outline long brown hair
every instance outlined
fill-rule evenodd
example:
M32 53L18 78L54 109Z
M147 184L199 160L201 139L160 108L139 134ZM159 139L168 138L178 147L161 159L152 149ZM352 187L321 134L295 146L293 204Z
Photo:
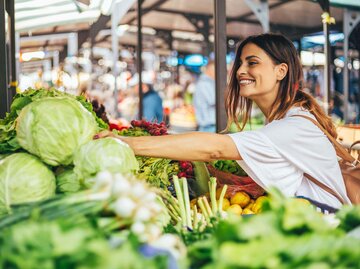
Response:
M242 131L251 116L252 100L244 97L240 96L240 89L236 74L240 66L240 58L244 46L250 43L254 44L264 50L272 60L274 64L286 63L288 66L288 72L284 78L280 83L280 88L277 96L273 104L268 120L271 121L283 118L289 109L294 106L299 106L306 109L315 116L317 120L332 136L336 138L337 134L334 126L330 117L326 115L324 111L313 97L302 90L303 82L303 70L296 50L292 42L283 35L267 33L258 35L249 36L239 45L237 49L235 61L231 71L226 100L226 110L228 118L227 130L231 123L235 122ZM237 122L240 118L241 125Z

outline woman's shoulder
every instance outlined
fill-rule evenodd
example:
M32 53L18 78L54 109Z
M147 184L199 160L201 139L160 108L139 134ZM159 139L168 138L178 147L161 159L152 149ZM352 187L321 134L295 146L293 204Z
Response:
M297 140L299 136L303 138L309 137L313 137L313 135L318 135L322 133L320 129L312 122L306 118L294 116L297 115L304 115L316 120L316 118L307 110L303 108L299 107L292 107L286 114L284 118L277 120L275 120L266 125L261 131L266 135L272 137L288 140L293 138Z

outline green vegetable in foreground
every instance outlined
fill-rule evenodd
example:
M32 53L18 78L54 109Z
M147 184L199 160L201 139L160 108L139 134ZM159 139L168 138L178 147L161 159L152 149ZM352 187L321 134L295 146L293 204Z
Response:
M115 138L108 137L103 139L93 140L81 146L74 156L74 164L75 166L74 171L80 179L86 179L95 176L98 172L107 171L114 173L127 173L136 171L140 168L132 150L127 144Z
M53 166L72 164L74 152L83 144L91 140L98 130L96 122L93 116L79 102L72 98L66 97L52 97L46 98L33 102L25 107L21 112L17 120L17 124L16 129L18 142L24 149L37 156L46 163Z
M0 212L7 212L10 210L10 206L16 204L32 202L49 198L55 194L55 177L51 170L36 157L26 153L15 153L0 161Z
M77 192L82 188L81 183L78 177L73 170L73 168L66 168L61 171L57 171L56 176L56 187L58 192L63 193L73 193Z
M30 88L25 91L20 93L17 93L14 98L10 108L10 112L6 114L6 118L0 119L0 153L7 153L19 151L21 147L18 142L16 134L16 120L22 109L26 106L35 101L50 97L68 97L78 101L83 107L91 113L96 121L99 128L102 129L107 129L108 125L100 118L96 114L91 103L83 96L77 96L69 94L54 88L46 89L34 89Z

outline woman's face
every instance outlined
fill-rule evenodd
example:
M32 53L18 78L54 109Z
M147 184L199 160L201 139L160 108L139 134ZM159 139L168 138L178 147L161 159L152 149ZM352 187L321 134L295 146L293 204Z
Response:
M251 43L245 45L240 56L240 66L236 74L240 89L240 95L255 101L259 98L263 98L266 96L272 99L276 98L279 89L280 81L286 75L287 69L281 68L281 66L285 64L275 65L270 57L266 53L266 52L256 45Z

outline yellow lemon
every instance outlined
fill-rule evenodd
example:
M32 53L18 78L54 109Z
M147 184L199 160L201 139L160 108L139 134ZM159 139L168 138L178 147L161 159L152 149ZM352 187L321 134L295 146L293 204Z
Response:
M241 209L240 205L236 204L232 204L234 205L229 206L227 210L225 211L232 214L241 215L242 211L242 207Z
M242 211L242 215L251 214L256 214L250 209L246 208Z
M254 213L260 213L262 211L262 207L264 202L265 201L269 198L266 196L261 196L257 198L254 204L251 209Z
M244 192L240 191L242 192L238 192L233 196L231 198L231 204L237 204L241 206L242 208L246 207L246 205L250 202L250 198L248 194Z
M250 209L250 211L255 202L252 198L249 203L245 208Z
M266 196L261 196L257 198L255 202L259 202L258 203L260 202L263 203L264 201L268 199L268 197Z

